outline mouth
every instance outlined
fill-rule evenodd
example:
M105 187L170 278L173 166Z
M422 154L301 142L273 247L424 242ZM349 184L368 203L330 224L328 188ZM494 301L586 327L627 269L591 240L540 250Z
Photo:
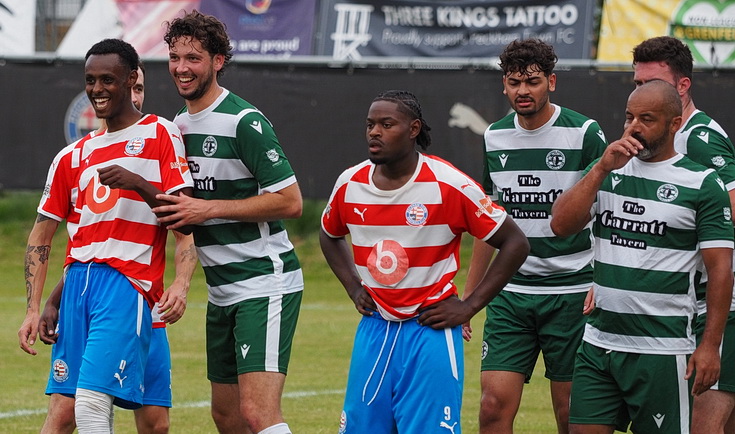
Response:
M95 97L91 99L95 110L100 111L101 111L105 110L108 106L110 102L110 98L108 97Z
M194 81L194 77L186 76L177 76L177 80L179 85L183 87L187 87L190 83Z
M516 105L520 107L527 107L533 104L533 99L525 98L518 98L520 99L516 99Z
M377 140L373 139L375 140L370 140L368 144L369 151L374 153L375 152L379 151L382 147L383 146L381 142Z
M639 141L644 148L648 148L649 146L646 140L641 134L636 132L632 134L632 137Z

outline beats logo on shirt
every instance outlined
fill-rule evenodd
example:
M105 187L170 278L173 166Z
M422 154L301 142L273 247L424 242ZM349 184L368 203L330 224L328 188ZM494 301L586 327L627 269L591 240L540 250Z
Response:
M406 252L400 244L392 240L383 240L374 245L367 259L367 267L372 277L380 284L386 286L391 286L396 284L402 280L406 275L408 270L408 258Z
M95 214L101 214L110 210L115 206L119 197L119 189L111 189L107 186L100 183L98 175L95 175L90 181L85 190L85 203L90 210Z

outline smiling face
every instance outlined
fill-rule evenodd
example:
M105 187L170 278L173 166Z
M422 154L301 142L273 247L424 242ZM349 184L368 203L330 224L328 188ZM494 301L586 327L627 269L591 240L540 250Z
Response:
M366 121L366 136L368 143L369 160L376 165L397 163L416 153L415 146L415 141L421 127L421 121L417 119L412 119L403 111L399 110L397 102L378 100L371 104Z
M117 116L132 105L131 98L131 90L137 78L137 71L129 71L118 54L104 54L102 55L90 55L85 64L85 90L97 117L103 119L110 119Z
M212 55L203 48L200 41L187 36L182 36L171 43L169 54L169 71L176 85L180 96L189 101L199 100L206 94L211 91L216 82L215 78L216 74L223 66L224 60L222 55Z

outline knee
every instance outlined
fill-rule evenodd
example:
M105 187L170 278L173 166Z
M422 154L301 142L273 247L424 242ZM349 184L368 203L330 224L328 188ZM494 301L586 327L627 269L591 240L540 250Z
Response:
M512 421L515 416L516 408L508 401L497 395L489 393L483 393L481 398L480 409L480 421L481 425L485 425L495 423L501 421Z

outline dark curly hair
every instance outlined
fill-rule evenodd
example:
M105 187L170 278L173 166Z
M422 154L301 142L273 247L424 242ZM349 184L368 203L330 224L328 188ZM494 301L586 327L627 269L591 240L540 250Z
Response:
M92 55L96 55L117 54L121 59L123 64L127 67L129 71L136 71L140 62L138 53L132 45L120 39L105 39L91 46L85 56L85 61Z
M164 36L165 43L171 48L178 38L185 37L190 37L199 41L204 49L212 56L219 54L224 55L224 62L223 66L217 73L218 79L224 73L224 69L229 63L232 57L232 48L229 37L226 31L226 25L213 16L203 14L196 10L193 10L180 18L176 18L169 22L166 22L167 30Z
M506 47L499 57L500 61L499 65L506 76L510 74L517 73L525 75L535 72L543 72L547 77L552 74L558 58L554 51L554 47L538 39L529 39L525 40L515 40Z
M669 67L677 80L684 77L691 79L693 74L693 56L688 46L678 39L670 36L661 36L648 39L642 42L633 49L633 64L651 62L665 62Z
M431 138L429 132L431 129L423 118L421 106L416 96L410 92L402 90L389 90L380 93L373 101L388 101L396 103L398 110L410 117L412 119L418 119L421 123L421 128L416 140L416 144L420 146L425 151L431 143Z

